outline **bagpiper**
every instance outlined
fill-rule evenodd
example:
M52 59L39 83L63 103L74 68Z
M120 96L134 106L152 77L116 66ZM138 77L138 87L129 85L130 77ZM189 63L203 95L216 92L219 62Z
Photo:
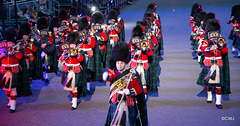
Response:
M63 52L59 59L62 62L64 62L63 69L62 79L61 82L65 90L69 91L72 97L72 105L71 109L74 110L77 108L77 99L78 97L82 92L78 92L80 87L83 91L83 90L86 84L86 77L84 76L84 72L85 66L84 66L81 64L85 62L84 59L84 55L80 52L79 47L75 46L79 43L79 36L77 32L71 32L73 33L69 33L67 40L68 43L63 44L62 46Z
M106 30L102 29L101 25L104 21L104 17L102 13L98 11L94 12L91 16L91 18L90 20L91 24L90 35L93 35L96 39L96 45L100 50L100 55L99 55L101 59L101 61L94 61L97 62L101 62L104 69L105 67L106 69L107 62L110 58L110 53L111 53L109 49L110 49L109 39L108 34ZM103 79L100 77L99 79L98 77L95 79L99 80ZM100 69L102 69L101 67Z
M235 52L237 48L238 56L239 58L240 56L240 27L239 29L240 23L240 4L238 5L233 6L232 11L231 17L229 21L228 22L229 25L232 21L232 23L233 25L229 36L230 37L228 38L233 40L232 47L232 51Z
M109 68L103 75L103 80L106 80L110 82L110 95L109 99L110 105L106 121L105 126L122 125L129 125L133 126L138 125L147 126L148 124L147 113L146 101L145 100L143 88L141 84L141 81L139 76L134 69L126 67L131 58L131 55L129 47L127 43L123 42L119 42L113 48L111 57L109 61Z
M130 42L130 46L132 57L130 65L131 68L136 69L137 72L139 73L142 85L143 85L144 92L146 95L147 91L147 86L148 86L147 82L149 82L149 77L148 73L149 65L149 57L153 55L152 47L151 43L147 40L145 40L144 36L143 31L140 25L135 26L132 31L132 36L130 37L134 37ZM136 39L136 40L133 39L137 38ZM146 96L147 98L147 95Z
M10 113L12 113L16 111L16 107L17 91L17 86L21 86L18 84L21 84L19 80L20 74L20 67L19 63L23 56L23 54L17 50L16 51L16 47L19 45L15 45L16 39L16 29L12 28L10 28L5 30L6 37L6 41L2 41L0 44L1 48L1 52L0 56L1 62L1 72L3 75L3 77L0 87L4 89L9 100L9 102L7 106L10 108Z
M79 46L80 44L80 49L84 52L85 60L86 58L87 70L87 91L90 92L90 84L91 80L94 81L94 77L98 76L100 75L99 71L95 71L98 69L101 69L99 68L96 69L95 65L96 66L98 67L101 66L100 62L94 62L96 61L100 61L100 59L97 60L97 58L101 58L99 56L99 49L100 48L96 47L96 40L94 36L90 34L89 33L89 29L91 28L90 21L90 17L84 16L80 18L79 23L79 28L80 32L79 33L80 41Z
M56 50L56 46L54 44L53 33L48 29L49 23L48 18L46 17L42 17L38 19L37 24L37 28L40 32L40 34L34 39L37 39L39 42L41 49L41 55L43 63L43 69L44 69L43 73L44 79L46 83L49 83L49 74L51 71L51 66L54 66L54 53ZM53 72L53 67L52 70Z
M222 109L222 105L221 101L222 97L222 94L230 94L230 74L229 70L228 53L228 49L226 45L226 41L221 35L220 26L218 20L214 19L209 19L206 24L205 32L204 36L204 40L202 43L201 50L204 54L204 66L199 76L197 83L199 85L204 85L206 86L207 96L207 103L212 103L212 87L215 87L216 101L216 106L218 109Z

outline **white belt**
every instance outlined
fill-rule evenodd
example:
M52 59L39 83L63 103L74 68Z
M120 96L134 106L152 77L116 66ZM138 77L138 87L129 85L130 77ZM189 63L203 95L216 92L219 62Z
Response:
M91 48L85 49L86 48L82 48L83 51L88 51L93 50Z
M31 56L33 54L26 54L26 56Z
M138 60L132 59L132 61L140 63L147 63L149 61L147 60Z
M108 36L117 36L118 38L118 35L116 34L112 34Z
M2 66L7 67L15 67L20 65L18 64L12 64L10 65L2 64Z
M79 66L80 64L81 63L75 64L69 64L65 63L66 66L75 67L75 66Z
M211 60L218 59L222 59L222 57L205 57L205 59L210 59Z

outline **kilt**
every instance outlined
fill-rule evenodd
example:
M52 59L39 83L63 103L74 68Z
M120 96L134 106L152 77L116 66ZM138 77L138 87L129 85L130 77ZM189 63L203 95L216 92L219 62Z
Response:
M17 85L17 95L20 96L27 96L32 95L31 86L29 78L29 71L27 69L26 60L25 60L26 58L23 54L23 58L20 60L19 65L20 65L22 69L19 73L20 74L19 81L20 84ZM23 52L21 49L20 51L23 53Z
M159 90L157 88L157 83L159 80L158 76L159 68L159 56L157 55L157 51L159 51L155 49L157 48L153 46L153 51L153 55L150 57L149 57L148 61L149 59L149 67L148 71L149 77L149 82L147 83L148 85L147 84L148 88L147 87L148 91L155 91ZM152 45L153 45L153 41L151 39L150 41Z
M94 61L94 57L92 56L93 57L88 57L87 65L87 69L91 71L91 72L95 72L95 66Z
M136 122L137 112L135 104L134 106L130 107L128 105L129 116L128 114L130 125L131 126L136 126ZM118 104L113 104L111 101L110 106L108 112L107 118L105 124L105 126L110 126L112 120L116 110Z
M33 77L34 67L34 61L29 61L29 67L30 65L28 72L29 70L29 77Z
M37 79L42 79L43 77L43 70L41 56L41 51L39 43L35 40L33 43L34 45L37 49L36 53L34 53L35 58L34 69L33 67L34 71L33 76L34 77Z
M220 83L212 84L211 84L207 82L209 81L205 80L204 79L210 70L210 67L207 67L205 65L199 75L197 82L198 85L203 85L213 87L211 86L216 86L223 87L224 86L223 75L223 71L222 67L219 67L220 75Z
M18 87L16 86L20 84L21 84L19 80L20 76L19 72L18 74L13 74L12 84L10 88L10 89ZM6 89L9 89L10 84L9 80L10 81L9 79L8 83L5 84L5 82L7 80L4 79L5 81L2 80L3 81L0 87L2 87ZM11 70L10 66L9 68L5 68L7 71L9 69L11 72L10 68Z
M234 36L234 40L232 40L236 42L233 42L233 44L234 48L239 49L240 49L240 37L235 35Z
M94 71L93 75L91 79L93 80L91 81L98 81L102 80L102 64L101 53L99 47L98 41L97 41L95 36L95 40L96 44L95 42L95 47L93 51L95 52L93 52L94 56L93 54L94 60Z
M85 86L84 83L81 83L83 78L83 71L82 71L78 73L75 73L75 87L81 86ZM64 85L67 78L69 72L63 72L61 81L62 85ZM74 68L70 67L69 66L69 70L72 70ZM71 85L66 85L66 87L69 87Z
M233 35L234 31L232 30L231 29L228 39L233 40Z

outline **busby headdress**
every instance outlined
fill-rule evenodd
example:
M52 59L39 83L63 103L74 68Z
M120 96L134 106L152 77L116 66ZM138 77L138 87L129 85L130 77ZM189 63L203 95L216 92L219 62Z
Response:
M117 7L115 7L110 10L115 10L117 13L117 15L120 15L120 7L116 8Z
M7 41L14 42L15 43L16 42L17 30L18 29L13 28L9 28L5 30L5 35L4 39Z
M146 11L144 14L143 20L150 20L151 22L155 19L154 18L153 12L149 11Z
M204 34L204 38L207 39L208 37L208 32L215 31L220 31L220 25L217 19L209 19L206 23L205 33Z
M206 14L206 12L201 12L197 15L196 20L196 26L200 26L202 21L204 21Z
M104 17L102 13L98 11L94 12L91 16L91 24L93 23L97 24L96 23L102 24L104 21Z
M84 29L88 30L89 28L90 30L90 24L89 23L90 17L84 16L85 17L81 17L79 21L79 30L82 31Z
M59 15L58 15L62 22L62 20L67 20L69 16L68 13L69 12L65 9L61 9L63 10L60 10Z
M116 21L118 17L117 12L115 10L111 10L108 14L107 19L107 23L108 25L108 20L110 20L114 19Z
M201 9L202 8L200 4L199 3L195 3L192 7L191 13L190 16L194 17L194 15L197 9L200 8Z
M47 17L42 17L38 19L37 24L37 28L40 30L45 29L49 26L48 19Z
M157 3L156 5L156 3L152 3L148 5L147 10L148 11L156 12Z
M79 37L78 32L72 32L68 34L67 38L67 42L69 42L71 44L77 44L79 41Z
M77 7L77 15L78 15L82 13L82 7Z
M126 63L126 64L130 61L131 57L131 53L129 47L129 45L127 43L123 42L117 42L119 43L115 44L114 48L112 50L111 57L109 61L109 68L112 69L116 69L116 61L122 61Z
M215 19L215 13L209 12L211 13L207 13L205 16L204 20L203 29L205 29L207 21L210 19Z
M23 35L29 35L31 32L31 28L30 30L31 26L31 23L25 22L23 23L22 23L19 30L17 34L17 40L18 40L22 39Z
M77 7L73 7L69 9L69 15L76 16L77 14Z
M133 28L132 32L132 36L130 37L137 37L137 36L141 39L145 38L144 37L144 34L141 26L139 25L137 25L137 26Z
M60 27L60 19L57 17L53 17L50 22L49 29L49 31L53 32L53 28L56 27L58 27L56 28Z

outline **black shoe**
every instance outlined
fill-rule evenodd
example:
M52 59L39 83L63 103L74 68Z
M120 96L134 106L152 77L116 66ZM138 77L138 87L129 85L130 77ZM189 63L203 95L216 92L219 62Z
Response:
M216 105L216 106L218 109L222 109L222 105Z
M14 110L10 109L10 113L13 113L17 110Z
M49 80L47 79L46 78L45 83L49 83Z
M212 103L212 101L207 101L207 103Z
M71 107L71 110L75 110L77 108Z

